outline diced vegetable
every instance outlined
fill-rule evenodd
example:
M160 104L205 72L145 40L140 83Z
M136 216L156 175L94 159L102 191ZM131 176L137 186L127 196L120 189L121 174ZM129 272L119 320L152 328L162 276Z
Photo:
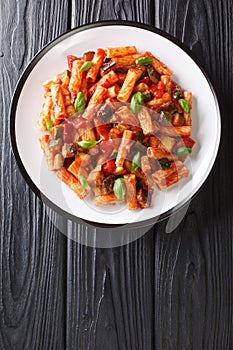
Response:
M188 148L192 148L194 146L195 142L194 140L189 137L184 137L182 138L178 141L176 145L176 149L181 148L179 147L184 147L184 146Z
M93 57L94 57L95 51L87 51L89 52L85 52L83 55L84 60L87 61L92 61Z
M110 175L114 173L112 172L114 172L116 168L115 159L111 159L109 160L102 165L101 169L103 172L105 176L109 176Z
M113 188L115 180L115 176L112 174L108 176L103 180L102 186L102 190L103 194L105 194L109 193L113 191Z
M63 125L58 125L53 127L52 127L50 131L51 134L54 139L56 140L62 137L63 133Z
M163 158L159 160L159 163L162 169L162 170L169 169L171 166L171 162L167 159L169 158Z
M171 114L167 111L161 111L160 115L159 120L160 123L166 125L170 124L171 116Z
M160 79L160 75L159 74L153 67L149 65L147 68L147 70L150 80L155 84L157 84Z
M114 61L112 58L112 60L108 62L103 64L102 67L102 71L105 72L116 65L115 59Z
M67 144L65 143L62 147L62 156L65 158L69 158L74 157L77 153L77 149L74 144Z
M104 104L98 111L97 113L97 117L103 122L106 122L112 115L114 111L113 110L108 104Z
M152 98L150 92L149 91L147 92L143 92L143 99L145 103L151 100Z

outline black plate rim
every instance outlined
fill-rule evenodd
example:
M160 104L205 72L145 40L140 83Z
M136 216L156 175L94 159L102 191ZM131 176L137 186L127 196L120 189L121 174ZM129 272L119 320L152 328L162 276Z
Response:
M183 43L173 36L158 28L151 25L125 20L106 20L82 25L75 28L71 29L55 38L43 47L31 60L21 75L15 88L11 102L9 115L10 121L10 136L13 152L19 168L26 182L32 190L43 202L60 215L69 220L79 223L83 223L93 228L93 227L121 229L125 226L128 228L137 228L150 226L168 218L179 211L200 191L213 169L218 154L221 136L221 116L217 93L206 71L203 67L199 60L190 49L186 47ZM62 209L47 198L34 183L25 168L21 159L17 148L15 122L16 111L19 97L22 89L31 71L44 55L53 47L61 41L75 33L81 32L86 30L103 26L114 26L116 25L127 26L141 28L157 34L167 39L175 44L188 54L197 65L205 77L208 83L214 98L220 126L218 143L216 146L216 153L212 162L212 165L208 173L200 187L198 189L191 197L180 203L175 207L160 215L153 218L136 222L121 224L114 224L112 225L89 221L78 217Z

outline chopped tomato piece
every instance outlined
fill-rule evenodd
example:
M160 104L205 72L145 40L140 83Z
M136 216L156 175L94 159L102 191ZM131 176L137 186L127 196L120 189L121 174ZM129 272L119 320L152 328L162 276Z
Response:
M140 83L144 83L148 85L150 82L150 81L149 77L144 77L138 82Z
M181 147L193 148L192 147L194 146L195 142L194 140L189 137L184 137L180 139L175 146L175 150Z
M161 98L163 95L165 91L165 84L164 86L163 82L159 81L158 84L154 85L151 86L150 89L151 94L156 98Z
M101 167L103 172L105 176L109 176L110 175L115 171L116 167L115 160L113 159L111 159L109 160L102 165L102 167Z
M105 88L109 88L111 85L109 81L107 80L109 79L105 79L104 81L99 84L101 86Z
M96 126L96 130L99 137L100 138L105 139L103 140L108 140L109 138L109 133L111 128L111 124L104 124Z

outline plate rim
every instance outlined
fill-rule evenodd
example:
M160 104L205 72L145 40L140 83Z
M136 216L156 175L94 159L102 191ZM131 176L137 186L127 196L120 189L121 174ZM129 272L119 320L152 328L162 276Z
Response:
M13 92L9 111L10 127L10 137L13 153L20 171L25 181L36 195L44 203L60 215L72 221L80 223L84 223L91 227L114 228L121 228L125 226L132 228L137 227L149 226L166 219L180 210L199 192L213 169L219 150L221 135L221 114L218 94L217 93L207 72L193 52L183 43L178 39L172 35L152 25L125 20L106 20L82 25L73 28L58 36L49 42L41 49L40 49L30 61L20 76ZM104 26L128 26L143 29L152 32L169 40L183 50L196 64L204 76L209 86L214 99L217 117L217 122L218 126L217 133L217 139L215 143L215 148L210 161L210 166L201 180L200 185L197 190L174 207L167 211L155 217L130 223L108 224L86 220L70 213L60 207L50 200L36 185L33 181L25 168L19 153L16 140L16 112L19 98L24 85L26 82L28 77L33 69L43 56L53 47L60 42L76 33Z

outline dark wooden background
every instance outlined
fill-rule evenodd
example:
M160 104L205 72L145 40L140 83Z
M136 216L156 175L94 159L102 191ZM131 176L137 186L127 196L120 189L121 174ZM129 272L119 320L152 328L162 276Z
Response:
M233 4L231 0L95 0L91 1L85 0L3 0L0 5L0 94L1 112L0 116L1 168L0 305L0 350L44 349L111 350L188 350L233 350L232 330L233 210L233 174L232 170L233 154L232 140L233 128L233 88L232 84L233 70ZM42 203L32 192L21 176L11 149L9 133L9 107L14 88L21 73L32 58L46 43L69 29L79 25L105 19L121 19L134 20L155 26L173 35L185 43L199 59L208 72L218 93L222 112L222 135L221 146L215 166L204 186L192 202L184 219L176 230L168 235L165 231L167 221L159 223L140 239L126 246L110 249L95 249L78 244L62 235L51 222ZM83 228L68 221L66 230L78 232ZM49 210L55 220L57 214Z

